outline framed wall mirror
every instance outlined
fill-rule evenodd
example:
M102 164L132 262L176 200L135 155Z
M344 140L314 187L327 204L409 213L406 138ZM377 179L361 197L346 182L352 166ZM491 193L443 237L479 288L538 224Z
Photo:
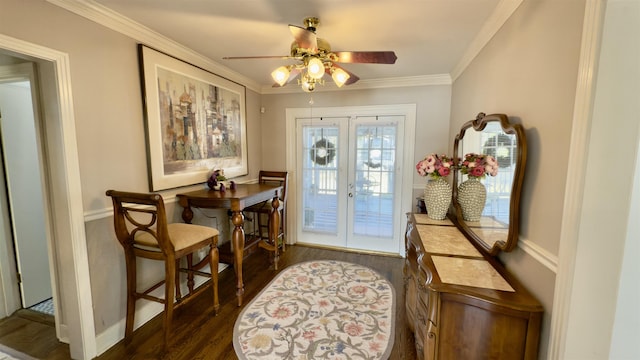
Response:
M517 246L519 234L520 195L524 178L527 150L526 138L521 124L512 124L506 114L495 114L487 115L480 113L475 119L464 123L454 141L454 160L464 160L467 154L478 154L485 158L489 155L494 158L497 165L496 171L476 177L455 170L453 178L453 197L452 201L453 219L464 234L494 257L501 251L510 252ZM479 180L486 190L486 195L477 216L471 216L466 209L466 196L460 192L467 184L460 187L464 182L470 182Z

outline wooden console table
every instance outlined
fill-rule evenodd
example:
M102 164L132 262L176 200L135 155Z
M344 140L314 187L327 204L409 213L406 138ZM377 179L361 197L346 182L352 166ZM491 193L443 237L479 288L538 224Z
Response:
M245 256L245 250L252 248L261 239L253 238L247 243L243 227L244 221L243 209L249 206L273 199L272 205L275 210L271 216L270 226L279 227L279 218L277 210L279 204L278 195L282 190L282 186L262 184L237 184L235 190L229 189L222 191L203 189L176 195L179 205L183 207L182 217L185 223L191 223L193 216L192 208L208 208L229 209L232 213L231 218L234 228L232 233L231 244L234 252L230 255L231 249L220 252L221 261L230 258L233 263L237 281L237 292L238 306L241 306L244 292L244 286L242 274L242 263Z
M418 359L423 360L450 359L515 359L534 360L538 358L538 347L543 309L540 303L494 258L481 253L454 225L450 220L431 220L424 214L409 214L405 236L407 256L404 269L405 279L405 296L408 325L414 333Z

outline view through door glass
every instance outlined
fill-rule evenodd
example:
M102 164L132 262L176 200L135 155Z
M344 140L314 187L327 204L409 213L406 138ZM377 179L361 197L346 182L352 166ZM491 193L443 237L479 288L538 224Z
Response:
M398 120L381 122L374 118L362 118L352 117L333 122L325 121L321 126L308 121L299 127L301 155L299 165L302 216L299 237L300 242L367 250L397 252L398 242L394 237L398 230L394 215L399 209L399 184L396 178L398 147Z
M302 228L303 232L309 232L337 236L338 232L338 186L339 176L338 169L339 153L339 128L335 126L303 126L302 162L302 195L303 211Z
M398 247L398 240L393 236L397 233L396 214L400 209L399 204L400 184L397 178L399 173L397 164L398 154L398 136L399 120L392 117L358 117L351 120L349 133L350 137L349 193L348 212L347 247L352 248L391 252L396 252Z
M355 189L353 196L354 216L352 222L353 227L352 233L356 235L383 237L391 237L393 233L393 205L394 201L396 130L396 126L380 126L356 125Z

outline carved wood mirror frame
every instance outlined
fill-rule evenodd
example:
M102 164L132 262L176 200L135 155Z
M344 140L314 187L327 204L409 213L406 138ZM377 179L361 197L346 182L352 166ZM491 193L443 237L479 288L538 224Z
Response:
M527 146L526 139L522 125L511 123L506 114L496 114L487 115L480 113L475 119L464 123L454 141L454 152L453 156L457 163L466 155L460 151L470 152L463 147L465 134L469 136L476 133L481 134L487 126L494 127L498 123L502 131L508 137L515 136L515 146L516 154L510 154L514 167L509 170L513 175L509 199L508 224L503 221L498 221L492 217L484 218L474 223L465 221L462 215L462 210L457 200L458 192L457 186L461 183L462 175L459 171L454 171L453 180L453 194L452 205L454 222L465 235L492 256L498 255L502 251L509 252L516 248L519 236L520 198L524 177L527 154ZM481 153L484 149L480 148L472 152ZM496 155L499 164L500 159Z

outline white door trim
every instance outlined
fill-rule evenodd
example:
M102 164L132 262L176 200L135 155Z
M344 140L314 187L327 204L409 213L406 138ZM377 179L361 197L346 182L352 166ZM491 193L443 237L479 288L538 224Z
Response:
M570 311L573 303L581 300L572 298L572 292L576 259L580 245L579 240L587 158L585 154L589 151L590 132L595 92L595 79L597 72L597 65L600 54L600 45L606 5L606 1L587 1L585 9L582 34L582 40L573 116L573 122L570 146L567 177L559 245L559 260L554 292L553 309L550 326L549 343L546 355L548 359L562 359L566 352L567 333Z
M52 297L55 279L52 275L55 271L52 262L52 234L51 224L47 220L48 211L46 193L42 188L46 181L43 148L42 122L39 105L39 85L34 62L0 66L0 86L22 82L29 82L29 92L25 91L24 96L29 98L29 108L20 113L14 113L14 117L20 114L26 118L31 111L32 117L29 122L17 127L11 120L3 121L2 131L9 130L8 134L2 134L4 151L6 174L9 204L12 212L11 222L13 229L14 250L18 269L21 279L19 286L23 307L27 308ZM15 145L7 147L11 136L17 136L16 131L26 131L19 136L33 136L32 141L20 144L20 150L15 150ZM21 171L11 161L26 163ZM18 307L7 313L9 314L20 308L18 301ZM27 174L26 178L14 178ZM29 199L22 204L21 199ZM13 287L7 286L10 292ZM55 307L57 299L53 299ZM13 90L14 95L19 92ZM43 277L44 273L50 276Z
M298 153L296 145L296 118L331 116L365 116L388 115L400 115L405 117L404 138L404 149L399 166L402 172L401 210L396 221L405 222L404 214L412 210L413 184L413 170L416 118L417 104L395 104L393 105L352 106L342 107L298 108L286 108L286 131L285 135L286 163L286 168L290 175L290 185L288 185L288 216L297 216L298 212L296 195L297 187L295 180L297 178L296 165ZM297 234L297 219L291 219L287 224L287 234ZM405 234L400 226L400 232L396 235L402 238ZM289 242L295 243L295 239L288 239Z
M93 359L96 355L96 345L89 272L79 166L78 160L69 58L68 54L0 34L0 49L27 56L40 65L43 106L48 117L43 117L47 135L46 143L50 181L48 191L50 195L51 206L50 213L54 231L54 262L58 272L56 294L60 300L60 315L56 321L57 336L62 340L69 342L71 357L75 359Z

